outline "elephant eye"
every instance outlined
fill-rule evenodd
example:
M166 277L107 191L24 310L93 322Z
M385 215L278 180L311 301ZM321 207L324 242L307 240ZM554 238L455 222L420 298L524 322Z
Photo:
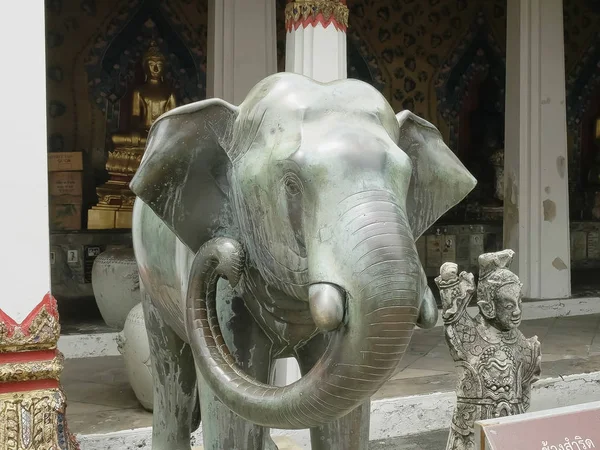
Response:
M292 172L289 172L284 175L283 180L284 185L286 192L289 196L297 196L303 192L302 184L297 175Z

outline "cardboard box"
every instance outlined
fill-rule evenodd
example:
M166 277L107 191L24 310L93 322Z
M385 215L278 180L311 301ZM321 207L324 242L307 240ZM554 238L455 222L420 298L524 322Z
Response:
M51 198L51 202L58 204L81 204L82 200L82 172L66 172L49 172L49 194Z
M82 215L81 217L82 207L81 203L75 204L58 204L50 202L50 230L80 230L82 227Z
M48 154L48 172L67 171L83 171L83 163L82 152L53 152Z

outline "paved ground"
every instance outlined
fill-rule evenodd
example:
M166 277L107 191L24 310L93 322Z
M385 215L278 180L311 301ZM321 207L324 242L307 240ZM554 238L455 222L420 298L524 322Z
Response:
M445 431L438 431L417 435L400 438L391 439L376 441L370 443L369 450L444 450L445 448L448 435L448 431L444 430Z
M66 361L62 381L68 400L67 414L70 428L76 433L103 433L147 426L151 426L151 414L141 408L129 385L121 357L103 357L99 358L71 359ZM542 378L581 373L600 371L600 315L555 318L525 321L520 328L527 337L536 333L542 344ZM403 359L398 373L375 395L374 399L452 391L455 383L454 368L443 337L443 327L430 330L416 330L409 350ZM387 443L374 443L376 450L392 449L443 448L444 444L433 446L418 446L418 439L441 439L434 434L402 440L397 444Z
M369 450L445 450L448 431L437 431L429 433L400 438L381 440L371 442L369 446ZM279 450L296 450L300 448L291 441L284 438L275 437L275 442L278 446ZM204 447L193 447L192 450L202 450Z

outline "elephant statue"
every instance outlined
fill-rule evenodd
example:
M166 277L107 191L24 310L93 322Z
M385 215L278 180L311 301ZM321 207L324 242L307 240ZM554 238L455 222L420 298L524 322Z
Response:
M161 116L151 128L143 160L130 186L137 197L133 213L133 241L140 275L143 304L155 381L152 449L157 450L190 449L190 433L202 422L205 450L276 450L268 429L311 429L312 449L366 450L369 438L370 397L394 374L416 326L431 327L437 322L437 308L414 244L416 239L442 215L472 191L477 182L445 144L437 128L406 110L397 115L377 89L354 79L322 84L297 74L279 73L260 81L238 107L216 98L181 106ZM303 375L297 382L282 387L268 384L275 359L296 357Z

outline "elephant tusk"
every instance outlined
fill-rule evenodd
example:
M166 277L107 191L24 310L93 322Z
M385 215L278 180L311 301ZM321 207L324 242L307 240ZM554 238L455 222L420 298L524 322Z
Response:
M426 286L423 296L417 321L417 326L423 329L429 329L435 327L438 317L438 310L436 301L433 293L430 288Z
M314 284L309 287L309 300L310 312L317 327L323 331L331 331L336 329L342 322L344 315L344 295L339 288L331 284L323 283Z

